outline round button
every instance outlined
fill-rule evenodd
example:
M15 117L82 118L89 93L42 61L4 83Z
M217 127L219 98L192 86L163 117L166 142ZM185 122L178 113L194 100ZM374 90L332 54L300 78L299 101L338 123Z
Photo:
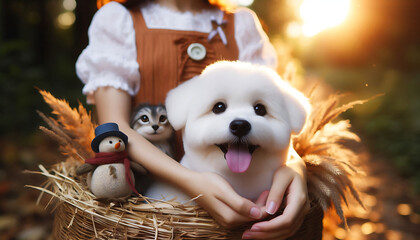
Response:
M205 58L206 54L206 50L204 46L202 44L198 43L193 43L191 44L190 44L187 50L187 52L190 58L194 60L199 61Z

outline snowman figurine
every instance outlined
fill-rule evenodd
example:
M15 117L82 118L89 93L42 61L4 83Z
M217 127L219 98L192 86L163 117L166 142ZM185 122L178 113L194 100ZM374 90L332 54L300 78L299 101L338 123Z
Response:
M131 167L144 173L145 169L137 163L129 161L126 149L128 138L125 134L120 131L116 123L106 123L98 126L95 130L95 137L91 143L92 150L96 153L94 158L87 159L84 164L75 171L79 175L89 172L87 179L88 186L92 193L100 200L116 201L125 200L130 196L132 192L138 194L135 188L135 182L133 172L131 171Z

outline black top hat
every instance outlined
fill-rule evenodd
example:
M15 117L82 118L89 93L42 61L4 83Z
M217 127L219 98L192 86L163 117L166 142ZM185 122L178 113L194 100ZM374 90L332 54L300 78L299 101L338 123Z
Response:
M93 151L95 152L99 152L99 145L102 140L107 137L111 136L115 136L121 138L125 144L126 145L127 145L128 139L127 135L120 131L118 125L115 123L109 122L111 123L105 123L96 127L95 130L95 138L92 140L91 145Z

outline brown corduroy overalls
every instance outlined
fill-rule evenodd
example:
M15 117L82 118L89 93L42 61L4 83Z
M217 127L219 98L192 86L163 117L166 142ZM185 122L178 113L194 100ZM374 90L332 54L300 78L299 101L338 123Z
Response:
M235 38L234 19L234 14L225 12L224 17L227 22L222 27L224 33L227 39L227 43L225 46L218 34L208 42L208 37L209 33L162 29L148 29L142 15L139 7L129 9L132 17L136 37L137 59L141 78L139 92L133 99L133 108L141 103L145 103L156 104L165 103L167 93L181 83L201 73L206 66L220 60L238 60L239 53ZM206 53L204 59L198 61L191 58L188 53L189 45L198 43L205 47ZM178 131L176 135L176 147L175 151L178 159L182 157L183 151L181 135Z
M140 103L147 102L153 104L164 103L168 91L174 88L181 83L199 74L206 66L219 60L238 60L238 49L235 38L234 17L233 13L225 13L225 18L228 22L222 27L227 39L227 45L224 45L219 35L208 41L207 38L209 34L201 32L160 29L148 29L142 15L139 6L130 10L132 17L136 37L137 59L141 78L139 92L134 99L134 106ZM204 59L197 61L190 58L187 52L188 47L194 43L200 43L206 48L206 55Z

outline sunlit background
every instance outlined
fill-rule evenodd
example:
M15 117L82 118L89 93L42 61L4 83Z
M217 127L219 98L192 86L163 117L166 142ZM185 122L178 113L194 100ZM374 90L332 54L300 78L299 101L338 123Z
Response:
M56 23L57 21L57 26L62 29L67 29L71 27L74 23L76 18L74 13L75 7L76 9L77 4L75 0L63 0L62 4L64 12L60 13L57 17Z
M291 10L297 13L300 18L287 24L287 35L294 38L301 37L301 36L312 37L317 34L326 29L338 26L347 18L351 9L351 0L287 0L286 3L292 6ZM231 2L241 6L248 7L254 3L254 0L232 0Z
M299 12L303 22L301 30L302 34L307 37L311 37L319 33L324 30L329 28L334 27L340 24L345 20L349 13L350 9L350 0L304 0L299 8Z
M416 0L230 0L236 4L253 9L257 13L279 56L279 73L283 74L289 65L296 69L295 84L303 89L310 88L317 82L326 96L333 92L347 93L347 100L366 98L382 93L386 94L342 115L351 120L353 130L361 136L363 143L353 146L359 153L365 165L366 177L354 180L361 191L366 210L351 205L346 211L349 221L349 230L333 221L334 216L325 217L324 239L368 239L411 240L420 235L420 130L420 75L420 1ZM87 30L96 8L96 0L14 0L0 2L0 110L1 137L0 142L0 239L45 239L51 229L51 215L35 203L38 193L23 188L24 184L42 180L34 177L20 174L23 169L35 169L39 163L47 164L54 163L57 155L55 143L39 134L37 127L43 123L34 110L49 111L34 87L50 91L57 97L68 99L74 107L78 100L85 102L81 92L82 85L76 76L74 66L76 59L87 43Z

